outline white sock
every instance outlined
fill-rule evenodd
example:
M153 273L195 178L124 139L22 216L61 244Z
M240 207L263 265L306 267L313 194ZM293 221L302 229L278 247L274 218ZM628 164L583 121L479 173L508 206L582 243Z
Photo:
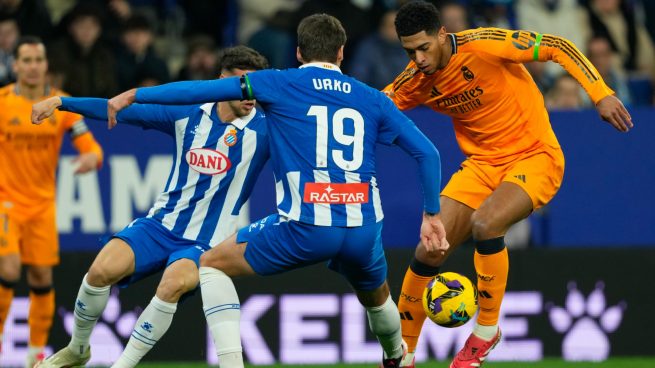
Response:
M203 308L209 329L212 335L221 368L243 368L243 364L241 340L239 327L240 311L240 302L235 288L231 278L221 271L210 267L200 267L199 271Z
M74 310L74 323L72 336L68 347L74 354L82 355L89 345L90 336L95 325L100 316L103 312L109 298L110 286L100 287L95 287L88 284L86 280L88 275L85 275L79 290Z
M140 361L152 348L166 332L169 328L177 308L177 303L169 303L162 300L155 296L139 317L128 343L120 357L111 368L131 368L136 366Z
M476 322L472 333L484 340L489 341L496 336L498 329L498 325L487 326L481 325Z
M383 349L385 359L390 358L397 358L401 357L403 353L401 329L399 312L390 295L385 302L381 306L369 308L366 308L367 312L370 329L375 334Z

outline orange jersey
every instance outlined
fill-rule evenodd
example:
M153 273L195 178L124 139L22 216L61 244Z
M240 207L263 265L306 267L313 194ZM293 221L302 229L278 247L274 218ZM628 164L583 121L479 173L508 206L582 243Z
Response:
M21 217L27 218L51 205L55 198L55 178L60 149L64 133L69 132L77 149L81 152L96 152L102 160L102 150L88 130L81 116L73 113L56 110L52 116L40 125L32 125L31 120L32 103L38 102L26 98L19 93L17 85L12 84L0 89L0 202L11 202L14 213ZM64 94L60 91L52 89L44 98Z
M514 31L495 28L481 28L448 35L452 46L453 54L445 68L430 75L422 74L413 61L385 90L402 111L422 104L452 117L456 135L460 148L467 157L495 164L501 164L512 160L515 155L535 149L545 144L555 147L559 146L549 121L543 98L532 78L522 63L533 61L555 61L564 67L584 88L595 103L614 92L604 82L594 67L569 40L550 35L542 35L527 31Z

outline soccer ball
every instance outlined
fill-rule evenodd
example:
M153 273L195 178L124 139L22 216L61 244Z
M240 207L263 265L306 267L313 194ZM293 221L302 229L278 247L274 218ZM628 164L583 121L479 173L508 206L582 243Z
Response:
M422 301L424 310L426 314L432 321L441 326L451 328L460 326L464 324L472 318L478 309L477 292L476 288L468 278L460 274L452 272L447 272L436 275L428 284L424 291Z

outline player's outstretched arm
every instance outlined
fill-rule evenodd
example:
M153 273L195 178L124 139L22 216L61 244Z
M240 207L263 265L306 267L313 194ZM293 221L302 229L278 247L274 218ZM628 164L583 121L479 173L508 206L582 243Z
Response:
M596 104L596 108L602 119L610 124L619 131L626 132L634 127L631 116L621 101L613 95L609 95L602 99Z
M34 104L32 107L31 120L33 124L41 124L43 120L51 116L58 107L61 106L61 98L58 96L54 96Z
M235 100L246 98L252 99L252 89L246 76L240 78L232 77L213 80L175 82L152 87L147 87L129 90L110 99L107 106L107 112L110 128L116 125L116 113L135 102L146 104L183 105Z

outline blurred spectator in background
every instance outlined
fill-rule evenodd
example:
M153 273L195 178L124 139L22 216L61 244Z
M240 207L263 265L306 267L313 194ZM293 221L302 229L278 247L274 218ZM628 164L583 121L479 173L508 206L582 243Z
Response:
M586 0L590 23L593 34L608 39L613 50L618 52L624 67L629 72L652 73L655 54L653 44L644 25L636 21L634 10L630 2L622 0Z
M14 59L13 53L20 34L17 22L11 18L0 18L0 86L7 85L15 80L15 75L12 66Z
M507 29L515 29L517 26L514 18L513 5L513 0L468 0L469 6L474 16L473 23L479 27L495 27Z
M244 29L240 34L241 39L249 46L257 50L268 59L271 67L281 69L297 66L296 55L295 26L292 22L293 15L298 9L304 0L244 0L240 2L241 20L245 21Z
M550 110L580 110L584 105L584 101L580 85L573 77L568 74L562 74L556 79L552 88L546 96L546 107Z
M521 29L561 36L571 40L584 54L590 33L587 11L579 5L578 0L517 0L516 7L518 26ZM556 63L545 63L534 62L525 65L531 74L542 93L546 93L551 87L557 77L565 73L561 66Z
M196 80L215 79L220 74L217 67L218 53L214 42L210 37L203 35L199 35L191 38L188 42L187 53L185 63L178 73L177 80Z
M50 16L44 0L0 0L0 17L4 18L9 17L15 19L20 29L21 35L31 35L40 37L45 40L49 39L53 28Z
M134 87L155 85L169 82L170 78L166 62L156 54L152 46L154 36L154 32L151 24L147 18L143 15L135 14L125 22L122 35L123 47L118 54L117 63L118 82L120 90L126 90Z
M456 33L471 28L468 18L468 13L466 7L459 3L452 1L442 2L439 7L442 25L445 26L447 32L452 33Z
M387 11L381 19L378 31L363 40L357 47L351 65L349 74L368 85L378 89L382 89L396 77L404 69L408 62L407 56L401 45L396 32L394 22L397 11Z
M211 37L218 46L227 46L233 44L236 39L236 26L238 21L236 0L215 0L209 1L187 0L180 0L178 4L183 8L186 15L186 19L185 36L191 36L201 34L205 34ZM234 40L231 34L234 30Z
M626 105L630 105L631 101L630 94L623 69L617 54L613 51L609 42L606 38L600 37L594 37L589 41L586 54L588 58L598 71L609 87L615 91L618 98Z
M110 97L118 91L118 85L116 80L115 57L111 50L102 44L99 40L102 33L101 18L98 9L88 4L78 4L66 18L68 24L64 24L68 32L66 36L48 48L50 61L50 67L53 85L58 88L62 88L74 96Z

